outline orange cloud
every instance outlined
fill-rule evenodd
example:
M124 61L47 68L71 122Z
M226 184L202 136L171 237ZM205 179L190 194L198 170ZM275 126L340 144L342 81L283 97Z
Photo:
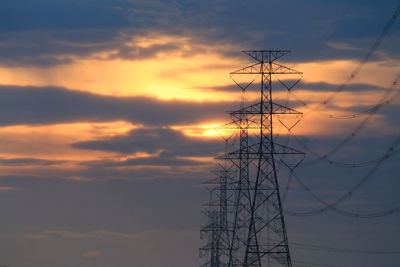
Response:
M0 141L2 148L0 153L0 157L6 158L25 157L30 157L53 160L91 160L111 156L110 152L103 152L80 150L70 147L70 144L81 141L118 135L126 133L135 128L131 123L120 121L115 122L95 123L71 123L33 126L23 125L3 127L0 128Z
M350 77L352 71L358 66L359 62L354 60L329 60L325 61L310 62L294 63L287 63L292 67L303 72L303 80L306 82L324 82L334 84L341 84ZM356 83L367 84L384 87L390 86L398 72L400 64L399 60L388 59L387 60L368 62L364 65L362 69L356 77L352 79L352 83Z
M86 259L92 258L96 258L101 256L102 255L100 251L94 250L90 250L92 251L87 251L81 254L81 258L88 258Z
M244 56L240 59L227 57L216 52L218 47L211 48L198 43L195 39L189 37L169 35L156 33L141 37L137 37L124 45L131 46L133 55L136 48L148 48L155 45L179 44L180 49L165 52L161 51L156 53L153 57L122 59L116 55L117 51L107 51L93 54L85 58L69 56L73 62L50 67L39 66L15 67L0 66L0 84L27 86L58 86L105 95L122 96L148 96L163 99L176 99L198 101L240 100L240 92L226 92L209 89L200 89L233 85L228 73L251 63L250 59ZM352 60L326 60L316 62L284 63L287 65L304 73L303 78L304 82L323 82L341 85L350 75L350 72L356 68L359 62ZM351 82L361 83L385 87L390 85L400 65L399 61L392 59L387 59L379 61L369 62L365 64L362 70ZM249 100L257 98L256 94L250 93ZM284 79L289 77L279 77Z
M45 230L40 233L34 233L36 234L28 233L24 234L25 239L38 239L36 240L45 239L61 238L64 239L87 239L108 240L112 239L116 240L133 239L157 239L162 238L168 236L193 234L193 231L169 231L151 230L139 232L131 233L118 232L106 230L101 230L85 232L79 232L60 230Z
M8 186L0 186L0 191L12 191L20 189L18 187Z
M133 40L135 46L144 48L156 44L166 44L170 42L182 43L183 51L178 50L167 53L158 53L154 57L125 60L115 57L116 51L110 51L94 54L86 58L72 57L72 63L48 67L35 66L25 67L12 67L0 66L0 84L27 86L44 86L48 85L65 87L100 94L118 96L131 96L138 95L155 97L161 99L180 99L200 101L210 101L227 100L234 97L220 92L209 93L192 87L206 87L230 84L229 71L237 64L237 60L224 57L207 49L195 50L198 44L188 38L183 37L160 35L149 36Z

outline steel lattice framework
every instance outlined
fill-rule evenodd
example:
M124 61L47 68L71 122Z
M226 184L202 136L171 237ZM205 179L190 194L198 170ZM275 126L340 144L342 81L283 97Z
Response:
M272 77L277 74L281 75L292 74L301 75L302 73L274 62L290 52L279 50L262 50L258 51L242 51L258 62L231 73L231 75L257 75L260 79L260 102L247 106L241 106L239 110L229 112L233 121L225 126L237 129L239 138L239 147L217 158L223 162L220 166L222 170L218 172L218 178L207 182L213 186L211 192L211 199L205 212L209 219L209 224L201 229L202 236L208 239L207 245L200 249L201 254L208 255L208 261L202 266L219 267L228 267L241 266L245 267L282 266L292 266L278 183L276 161L277 155L284 155L288 154L304 156L302 152L278 143L274 141L273 126L273 114L293 115L300 118L302 114L295 110L273 102L272 97ZM249 130L258 132L256 139L249 137Z

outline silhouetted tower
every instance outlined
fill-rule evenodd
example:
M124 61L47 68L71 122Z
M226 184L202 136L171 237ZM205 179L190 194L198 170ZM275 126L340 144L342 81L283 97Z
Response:
M201 235L202 239L207 239L207 244L200 249L200 256L203 257L207 256L207 262L201 266L208 267L226 267L228 263L229 247L230 243L229 241L228 214L232 208L233 203L230 199L233 191L228 189L228 184L232 183L230 168L220 165L221 170L216 171L218 177L205 182L206 185L211 186L209 202L205 206L205 213L208 218L208 222L207 225L201 228Z
M226 187L227 195L231 196L232 208L226 214L227 221L224 227L220 227L220 231L228 232L228 254L226 266L231 267L237 266L246 267L281 266L292 266L278 183L276 156L290 154L304 156L304 153L280 144L274 141L273 126L273 116L277 114L284 115L291 114L299 118L303 115L295 110L273 102L272 97L272 79L275 74L283 75L292 74L301 75L302 73L275 62L290 51L272 50L262 50L260 51L245 51L243 52L258 62L231 73L231 75L257 75L260 79L260 100L256 103L239 109L230 113L232 119L231 128L235 127L239 132L239 148L218 158L233 164L237 174ZM288 90L292 88L280 81ZM216 259L217 262L222 260Z

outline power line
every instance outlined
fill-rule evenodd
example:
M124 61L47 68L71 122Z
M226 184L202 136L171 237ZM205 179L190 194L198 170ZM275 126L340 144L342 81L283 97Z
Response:
M377 250L352 249L348 248L340 248L327 246L323 246L310 244L295 242L291 242L291 246L300 249L321 250L323 250L329 252L340 253L361 254L371 254L392 255L400 255L400 251Z
M320 109L324 105L325 105L331 101L335 98L336 94L344 90L347 86L358 74L361 70L363 66L367 63L373 54L378 48L386 36L396 20L400 13L400 5L398 5L394 12L380 34L366 54L364 56L360 62L356 67L351 73L349 77L337 88L335 92L334 92L323 101L315 106L315 107L310 110L314 111Z
M397 76L395 79L392 84L392 86L387 88L382 96L378 102L372 107L366 110L359 112L351 114L345 115L329 115L329 118L340 119L351 119L366 115L372 113L375 109L379 108L383 105L386 105L393 101L394 99L398 97L398 94L396 94L388 98L387 98L397 84L399 79L400 79L400 74L399 72Z
M297 261L293 261L293 264L294 262L296 266L313 267L321 267L319 266L328 267L345 267L347 266L339 265L335 265L323 263L319 263L303 261L295 260Z
M291 173L296 179L306 192L308 192L312 197L323 205L323 207L305 212L284 211L288 214L294 216L310 216L323 213L327 211L333 211L344 216L358 218L373 218L387 216L399 211L400 211L400 206L390 209L378 212L372 213L356 213L337 208L336 206L351 196L376 172L383 163L393 155L393 148L397 146L400 142L400 134L388 149L385 154L385 155L365 176L348 191L339 198L332 202L328 203L320 198L316 193L312 191L296 173L292 169Z
M316 164L318 160L318 162L324 162L330 165L334 165L339 167L348 168L353 168L371 166L376 164L380 161L386 158L385 154L377 158L365 161L359 162L352 162L354 163L346 162L342 162L336 161L329 159L324 155L322 156L318 154L303 143L302 141L298 140L302 145L302 147L313 155L319 159L315 160L311 160L307 162L302 163L297 167L307 167ZM400 148L392 150L392 154L396 154L400 152Z
M378 162L381 158L370 160L364 162L354 163L344 163L336 161L330 160L328 158L336 153L355 137L359 134L359 133L385 104L386 102L376 105L371 111L366 118L361 121L346 137L331 149L327 152L322 155L320 155L312 150L303 142L298 138L294 136L296 141L306 150L316 157L316 159L311 160L303 162L298 167L304 167L313 165L322 161L324 161L332 165L335 165L343 167L359 167L368 166ZM400 72L394 80L388 90L393 90L397 84L397 83L400 78ZM391 97L390 101L400 96L400 89ZM287 128L289 132L292 129Z

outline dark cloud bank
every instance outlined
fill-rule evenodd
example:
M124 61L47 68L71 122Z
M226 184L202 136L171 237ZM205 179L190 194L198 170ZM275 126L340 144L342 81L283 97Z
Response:
M167 156L179 155L180 156L209 156L214 146L216 146L223 142L215 141L214 139L206 140L195 138L191 138L184 135L181 132L165 128L158 128L156 129L139 129L131 131L129 134L115 137L103 140L98 140L82 142L73 144L73 147L82 149L99 150L123 153L133 153L140 152L155 153L159 150L162 149Z
M120 97L104 96L56 87L34 87L0 86L0 125L35 124L47 124L69 122L103 122L119 120L124 120L139 124L163 126L173 124L175 125L193 123L211 119L219 119L223 118L225 110L231 109L237 104L228 102L218 103L205 103L173 100L171 101L163 101L148 97Z
M117 97L100 95L57 87L41 87L0 85L0 125L17 125L21 124L34 125L73 122L103 122L119 120L129 121L135 124L143 124L149 126L161 126L189 124L213 120L228 120L227 111L238 109L238 102L199 102L176 100L163 101L148 97ZM298 88L319 91L332 90L338 88L334 85L323 83L313 83L309 84L300 84ZM366 85L357 84L349 86L346 90L355 92L366 93L371 90L386 90L382 88ZM228 94L234 88L222 88ZM222 91L217 86L215 90ZM397 109L393 105L391 109Z
M52 65L68 62L68 59L55 56L89 56L96 52L117 50L116 57L127 59L136 59L152 57L159 51L181 51L183 43L173 42L161 47L157 45L148 49L125 46L134 37L143 37L152 32L190 37L197 44L206 44L209 50L227 44L234 44L247 49L286 49L295 50L289 60L311 60L352 58L359 59L364 55L363 49L368 49L378 35L393 12L397 2L393 0L385 1L384 5L376 1L352 1L351 3L343 1L314 1L288 3L280 1L187 1L131 1L123 0L77 1L63 0L57 1L3 0L0 4L0 26L1 40L0 60L5 65ZM398 56L397 46L399 26L395 25L389 33L388 39L381 47L386 54L393 57ZM217 51L229 57L237 57L241 54L228 48ZM338 49L331 45L340 43L357 49ZM198 53L194 48L189 54Z

